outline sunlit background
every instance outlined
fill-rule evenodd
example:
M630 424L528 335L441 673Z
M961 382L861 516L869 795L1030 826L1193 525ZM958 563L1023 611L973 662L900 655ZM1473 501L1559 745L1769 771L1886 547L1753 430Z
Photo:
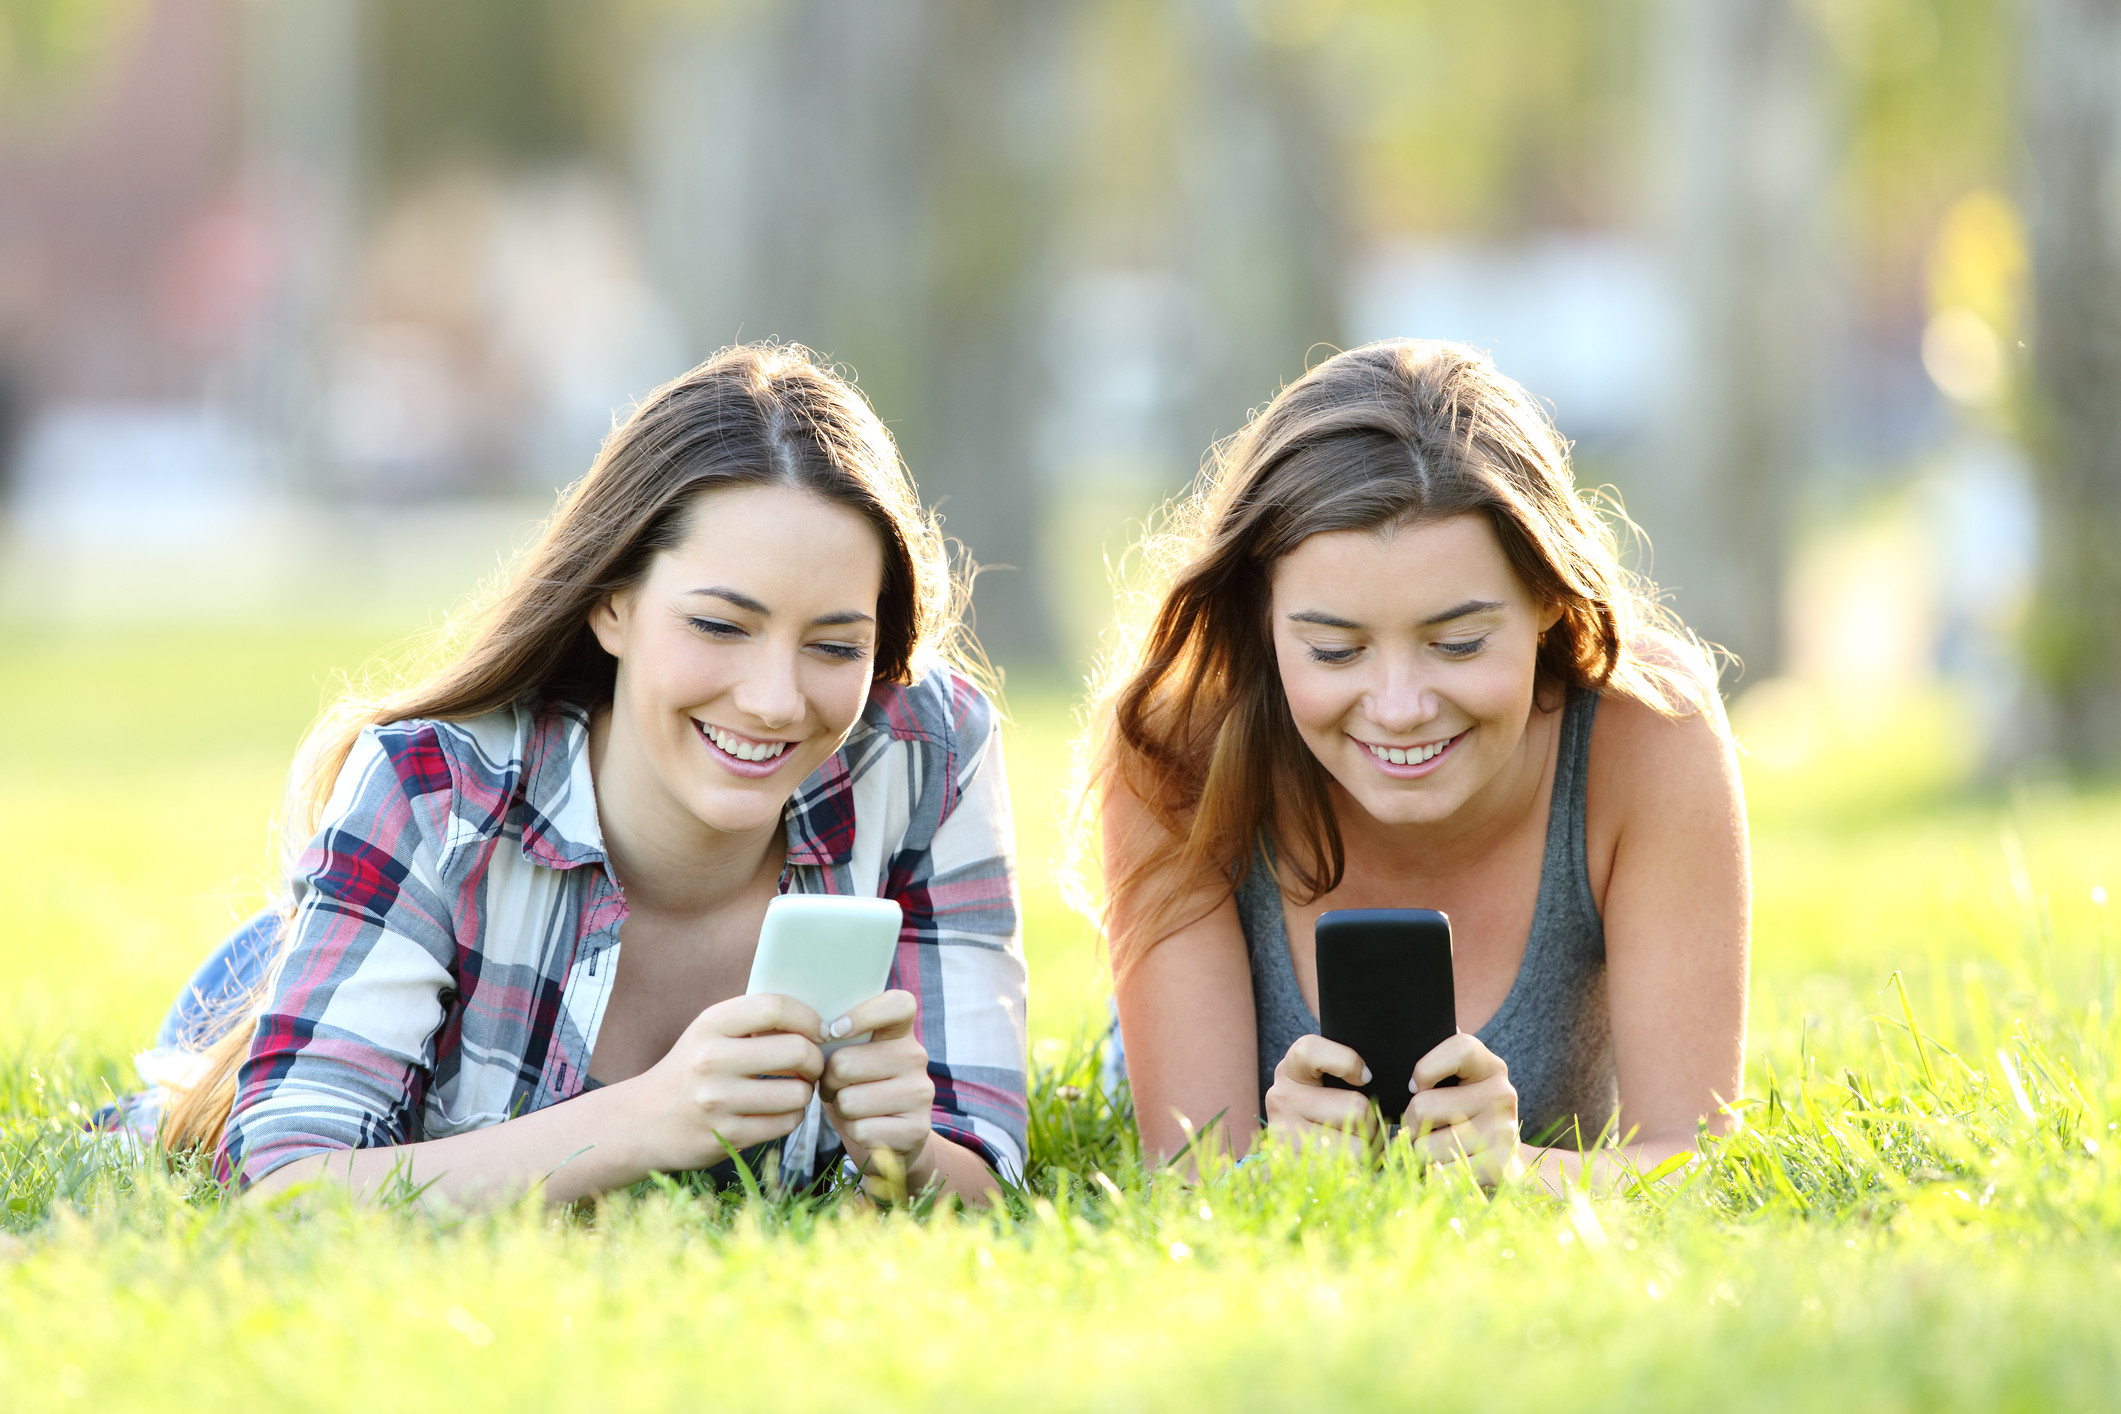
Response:
M335 674L440 617L520 546L631 400L733 339L794 339L856 372L948 526L980 562L977 629L1010 678L1028 885L1041 937L1082 942L1042 882L1069 703L1111 613L1107 574L1143 517L1284 381L1333 349L1392 334L1468 340L1549 404L1586 485L1609 485L1647 536L1635 553L1693 627L1743 660L1727 679L1758 811L1843 811L2051 777L2067 762L2109 760L2121 739L2114 563L2082 548L2121 516L2121 471L2085 429L2121 397L2121 218L2095 198L2121 179L2098 94L2120 82L2072 32L2067 0L1008 0L0 0L0 621L12 703L7 835L26 848L62 821L146 846L114 873L30 880L61 932L124 931L123 890L228 884L199 908L201 935L250 895L277 771ZM188 948L158 923L141 945L142 989L168 989ZM144 815L129 823L98 804L132 786ZM187 849L193 872L146 879Z

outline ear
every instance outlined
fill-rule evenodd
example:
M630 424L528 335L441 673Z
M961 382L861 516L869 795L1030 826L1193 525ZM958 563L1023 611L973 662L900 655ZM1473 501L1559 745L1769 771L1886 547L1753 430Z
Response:
M600 599L589 612L588 623L601 646L616 659L621 657L626 637L627 623L633 607L633 595L625 590Z
M1543 635L1559 621L1563 614L1563 607L1559 602L1550 600L1542 603L1538 620L1539 633Z

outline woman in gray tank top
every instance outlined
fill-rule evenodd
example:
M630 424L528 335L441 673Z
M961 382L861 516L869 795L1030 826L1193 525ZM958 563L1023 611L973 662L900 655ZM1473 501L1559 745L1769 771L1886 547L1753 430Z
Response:
M1452 916L1458 1033L1417 1064L1405 1120L1422 1150L1497 1182L1528 1165L1582 1172L1586 1147L1645 1167L1690 1148L1701 1126L1721 1127L1739 1091L1746 977L1748 862L1735 765L1706 655L1618 559L1613 531L1574 488L1563 444L1526 393L1462 345L1396 340L1338 354L1289 386L1224 450L1202 490L1145 549L1161 578L1148 621L1104 675L1091 752L1119 1017L1145 1148L1168 1155L1216 1121L1229 1151L1247 1152L1261 1123L1295 1143L1377 1138L1376 1112L1349 1085L1368 1078L1362 1056L1317 1034L1314 924L1330 908L1429 907Z
M1590 740L1599 698L1593 691L1572 691L1565 706L1532 923L1517 975L1499 1009L1473 1035L1505 1061L1517 1099L1520 1133L1534 1143L1596 1140L1619 1105L1607 1010L1604 937L1586 866L1584 811ZM1319 1032L1319 1023L1297 982L1271 859L1261 850L1234 895L1253 982L1259 1057L1259 1092L1263 1106L1280 1059L1301 1037Z

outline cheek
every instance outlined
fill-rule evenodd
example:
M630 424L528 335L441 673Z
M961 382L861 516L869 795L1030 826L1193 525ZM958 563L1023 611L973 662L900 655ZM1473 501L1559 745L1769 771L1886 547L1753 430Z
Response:
M867 700L872 681L868 672L843 668L815 674L805 690L824 732L835 736L844 733L858 718Z
M1300 649L1279 654L1279 667L1281 682L1292 718L1300 730L1312 734L1330 734L1359 693L1346 673L1332 674L1324 672Z
M727 649L689 634L673 634L622 661L621 670L629 678L629 690L638 710L650 717L678 716L715 700L727 687L731 662Z
M1530 709L1536 674L1536 662L1529 652L1521 658L1498 656L1470 666L1459 684L1460 705L1473 716L1497 720L1522 719Z

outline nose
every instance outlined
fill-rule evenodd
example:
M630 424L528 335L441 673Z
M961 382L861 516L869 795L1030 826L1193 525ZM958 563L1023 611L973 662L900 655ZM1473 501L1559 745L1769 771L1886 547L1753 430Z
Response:
M1440 704L1436 693L1410 657L1387 656L1381 664L1381 676L1364 698L1363 707L1366 714L1384 732L1396 736L1410 735L1439 716Z
M798 721L803 713L803 699L798 680L796 651L773 646L753 660L756 670L737 684L732 695L738 710L764 730L781 730Z

